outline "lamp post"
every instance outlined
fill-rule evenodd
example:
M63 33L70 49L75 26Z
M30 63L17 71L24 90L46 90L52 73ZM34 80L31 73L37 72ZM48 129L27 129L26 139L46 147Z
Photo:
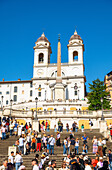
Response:
M38 98L37 97L35 98L36 104L36 113L35 120L37 120L37 106Z
M10 103L10 118L11 118L12 106L12 104L13 100L11 98Z
M103 111L103 98L101 96L101 101L102 109L102 113L101 120L104 120Z
M1 96L1 104L2 116L3 114L3 100L4 96Z

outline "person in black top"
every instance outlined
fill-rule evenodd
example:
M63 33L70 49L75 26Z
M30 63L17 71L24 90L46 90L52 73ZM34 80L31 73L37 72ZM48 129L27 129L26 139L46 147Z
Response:
M108 150L107 160L109 164L110 170L112 170L112 156L111 149Z
M75 146L75 140L73 136L72 139L70 141L70 153L74 152Z

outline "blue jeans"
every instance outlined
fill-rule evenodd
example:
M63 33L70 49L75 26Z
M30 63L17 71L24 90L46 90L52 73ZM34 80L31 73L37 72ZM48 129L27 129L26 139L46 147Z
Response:
M18 170L21 164L22 163L15 163L15 166L16 170Z
M112 170L112 162L109 162L109 166L110 170Z
M66 154L67 153L67 149L65 145L63 145L63 154Z
M79 154L78 147L79 149L79 146L75 146L75 150L76 154Z
M49 154L51 154L51 150L52 150L52 154L54 154L54 145L50 145L49 148Z
M66 131L69 132L69 130L70 129L66 128Z
M24 153L24 146L19 146L19 153L21 151L23 155Z
M75 128L75 132L78 132L78 128Z
M6 137L6 133L4 132L2 132L2 139L3 141Z

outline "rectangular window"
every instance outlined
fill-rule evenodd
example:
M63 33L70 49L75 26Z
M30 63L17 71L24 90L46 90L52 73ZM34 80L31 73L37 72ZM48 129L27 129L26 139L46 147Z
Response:
M32 96L32 90L30 90L30 96Z
M9 91L6 91L6 94L9 94Z
M13 98L14 102L18 101L17 100L17 95L14 95Z
M14 92L17 92L17 86L14 87Z
M8 105L8 100L6 100L6 105Z
M33 86L32 81L30 84L31 89Z
M22 94L24 94L24 90L22 90Z
M74 91L74 95L77 95L77 91Z
M41 92L38 92L38 96L41 97Z
M0 92L0 96L2 93L3 92Z

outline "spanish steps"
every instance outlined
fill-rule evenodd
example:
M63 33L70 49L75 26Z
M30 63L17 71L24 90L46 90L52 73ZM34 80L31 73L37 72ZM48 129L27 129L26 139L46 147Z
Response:
M5 140L4 141L0 140L0 165L2 165L2 162L4 158L8 158L8 146L14 146L12 145L16 143L15 142L18 138L19 137L12 136ZM90 130L85 130L86 135L89 137L88 144L89 148L88 151L88 155L90 158L94 158L95 156L94 154L93 156L92 150L93 146L92 148L92 141L94 135L95 137L96 135L97 139L101 137L102 139L103 137L103 136L100 132L99 134L99 130L93 130L93 132L88 131ZM50 155L50 160L55 159L56 161L57 168L61 167L62 161L63 157L64 159L63 152L63 146L57 147L55 144L54 151L54 155ZM23 158L23 163L26 167L26 170L32 170L32 165L31 163L33 158L35 158L35 154L38 153L41 157L41 155L43 151L43 149L41 152L31 153L28 155L24 155ZM82 153L82 147L83 141L82 143L81 137L82 137L84 133L81 132L81 130L77 131L79 132L75 132L75 137L77 138L78 136L79 140L79 153ZM69 132L67 132L64 130L61 134L61 143L63 143L64 138L69 136ZM46 132L46 134L53 134L56 139L56 132L55 134L54 130L50 130L50 132ZM110 147L112 150L112 147L111 142L107 141L107 151Z

